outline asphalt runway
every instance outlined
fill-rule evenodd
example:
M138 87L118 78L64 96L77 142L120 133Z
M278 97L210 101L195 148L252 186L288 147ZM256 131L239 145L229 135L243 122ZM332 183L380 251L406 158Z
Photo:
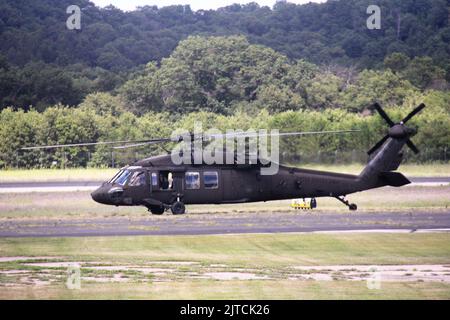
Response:
M450 230L450 208L449 210L430 213L417 211L411 212L379 213L333 213L293 211L264 213L202 214L195 214L179 216L170 215L141 217L137 218L129 217L120 217L71 219L10 219L0 220L0 237L69 237L92 236L122 236L145 235L193 235L216 234L261 233L314 232L413 232L439 230L443 231Z

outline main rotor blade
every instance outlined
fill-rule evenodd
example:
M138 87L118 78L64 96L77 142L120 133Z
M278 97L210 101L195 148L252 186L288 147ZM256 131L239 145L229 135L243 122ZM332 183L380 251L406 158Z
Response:
M325 131L321 131L301 132L294 132L286 133L272 134L268 134L271 136L298 136L309 135L328 134L339 134L348 133L359 132L362 130L356 129L354 130L345 130Z
M20 150L26 150L49 149L69 147L77 147L101 145L106 145L123 144L125 145L113 147L115 149L121 149L161 143L176 142L170 138L155 138L157 139L135 140L113 141L93 142L62 144L38 146L26 147L21 148ZM342 130L340 131L325 131L303 132L280 133L276 134L268 133L269 136L300 136L304 135L327 134L335 134L357 132L361 130ZM192 140L202 139L205 137L247 137L260 136L260 133L256 133L235 132L237 133L221 134L212 134L210 135L201 133L199 136L191 135ZM182 141L184 136L180 135L178 142Z
M270 133L262 134L258 132L250 133L244 132L240 132L221 134L206 134L205 137L225 138L244 137L246 138L251 137L258 137L262 135L269 136L281 136L279 137L288 136L304 136L308 135L329 134L337 134L348 133L359 132L362 130L336 130L334 131L316 131L302 132Z
M133 143L161 143L165 142L170 141L170 139L164 138L158 138L158 139L136 140L113 141L93 142L80 143L66 144L48 145L42 146L24 147L19 150L27 150L48 149L58 148L71 147L79 147L86 146L105 145L120 144Z
M380 148L389 137L389 135L387 135L383 137L380 141L367 152L368 154L369 155L370 155L375 152L378 148Z
M390 127L394 126L395 124L385 112L382 108L378 103L375 103L373 106L378 112L383 119L388 123Z
M147 145L149 145L161 143L171 141L170 139L159 139L155 141L149 141L138 143L126 145L118 146L114 146L113 149L123 149L137 147Z
M409 148L416 154L418 154L420 151L418 149L410 139L408 139L406 143Z
M423 103L422 103L403 119L402 122L403 123L405 124L406 123L413 117L423 109L425 108L425 104Z
M42 146L24 147L19 149L22 150L26 150L45 149L59 148L70 147L86 146L101 145L107 145L121 143L129 143L134 141L126 140L128 141L114 141L94 142L80 143L66 144L48 145Z

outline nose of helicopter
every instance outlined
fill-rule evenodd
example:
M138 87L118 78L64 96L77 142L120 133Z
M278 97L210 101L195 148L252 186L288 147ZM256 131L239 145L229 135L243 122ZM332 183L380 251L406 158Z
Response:
M109 195L105 189L104 187L99 187L99 188L92 192L91 195L92 199L96 202L103 204L109 204Z

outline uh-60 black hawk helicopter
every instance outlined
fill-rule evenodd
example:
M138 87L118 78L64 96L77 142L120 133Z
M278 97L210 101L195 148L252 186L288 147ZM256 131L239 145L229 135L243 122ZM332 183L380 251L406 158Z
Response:
M399 123L394 123L379 105L375 103L374 107L390 127L386 135L368 152L369 156L368 164L359 175L355 175L309 170L279 165L278 173L274 175L261 175L260 170L262 162L239 164L174 164L171 155L165 155L147 158L121 169L110 181L106 182L90 195L97 203L119 206L145 206L153 214L160 215L170 208L173 214L185 214L185 204L211 204L240 203L301 198L312 198L315 205L317 197L334 197L353 210L357 209L356 204L352 204L345 200L346 196L353 193L385 186L399 187L411 183L403 174L394 171L399 167L403 157L402 149L405 144L415 153L420 152L409 139L417 133L416 129L406 127L405 124L425 107L423 103L416 108ZM38 149L123 143L119 148L172 142L171 138L160 138L136 141L123 141L83 143L50 146L28 147L23 149ZM279 133L280 136L350 132L346 131Z

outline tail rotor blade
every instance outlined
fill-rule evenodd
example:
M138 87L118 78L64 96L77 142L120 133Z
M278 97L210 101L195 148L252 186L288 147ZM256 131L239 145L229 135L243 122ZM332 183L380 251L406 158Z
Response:
M422 103L403 119L402 122L403 123L405 124L407 122L418 113L424 108L425 108L425 104Z
M395 124L389 117L377 102L373 106L378 112L383 119L388 123L390 127L394 126Z
M406 143L409 148L416 154L418 154L420 151L418 149L411 140L408 139Z
M376 150L380 148L389 137L389 135L384 136L374 147L373 147L368 151L368 155L370 155L376 151Z

